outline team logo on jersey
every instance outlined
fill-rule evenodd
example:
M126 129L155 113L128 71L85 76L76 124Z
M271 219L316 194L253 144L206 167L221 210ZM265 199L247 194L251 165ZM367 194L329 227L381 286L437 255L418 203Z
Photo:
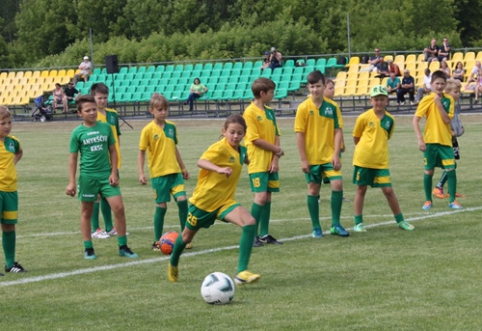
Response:
M13 142L9 142L8 146L5 148L9 151L13 153L15 153L15 144Z
M262 121L262 117L261 116L257 116L257 119L258 121Z
M333 115L334 112L332 107L326 106L328 107L325 107L324 111L325 115L331 115L329 116Z
M155 139L153 140L158 140L159 139L159 135L157 134L155 134L153 138Z
M267 119L272 120L273 120L272 114L269 112L267 111L265 112Z
M174 130L170 128L168 130L168 135L171 139L174 135Z
M386 121L385 124L385 129L388 130L390 128L391 124L389 121Z
M373 121L370 121L369 123L369 127L374 127L374 125Z
M309 115L314 115L314 110L310 110L309 113Z
M234 163L235 161L235 157L231 156L229 159L229 163Z

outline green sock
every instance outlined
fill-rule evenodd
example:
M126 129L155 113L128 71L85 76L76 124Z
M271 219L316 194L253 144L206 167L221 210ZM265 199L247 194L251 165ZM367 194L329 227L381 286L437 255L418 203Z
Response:
M155 235L154 241L159 241L162 235L163 229L164 219L167 209L168 208L164 208L157 206L156 207L154 218L154 237Z
M355 215L354 218L355 225L357 225L361 223L363 223L363 216L361 215Z
M182 238L182 235L179 235L176 241L171 254L170 261L171 266L177 266L179 262L180 255L181 255L186 245ZM253 238L251 241L251 246L253 242Z
M343 199L343 192L342 190L340 191L332 191L331 196L331 206L332 218L332 222L331 226L333 227L339 225L340 223L340 218Z
M396 222L399 223L405 220L404 219L404 218L402 213L396 215L394 215Z
M247 270L248 265L253 245L254 238L256 234L256 229L255 225L245 225L242 229L242 233L239 248L239 253L238 268L237 273Z
M456 189L457 181L455 169L451 171L447 171L447 178L449 193L450 197L450 201L448 202L453 203L451 202L455 201Z
M185 224L187 218L188 210L188 204L187 200L182 200L184 201L177 201L178 208L178 212L181 229L181 233L184 230Z
M433 175L431 176L424 173L423 183L426 201L432 201L432 179Z
M307 204L310 217L312 224L312 228L315 229L317 228L321 229L321 225L319 219L319 209L318 196L314 196L308 195L307 198Z
M93 248L93 244L92 241L84 241L84 247L85 249L92 248Z
M9 268L13 266L15 262L15 257L16 239L16 235L15 230L13 231L7 232L3 232L2 235L2 244L4 252L6 264L6 268Z
M94 204L93 210L91 218L91 224L92 228L91 229L93 234L100 226L99 223L99 202L95 201Z
M260 223L260 236L262 237L268 234L269 234L269 226L271 207L271 201L267 201L263 207Z
M120 247L126 245L127 245L127 236L123 235L125 236L118 236L117 238L119 248Z
M263 206L257 204L253 202L251 209L251 215L254 217L256 221L256 225L255 236L258 235L259 224L260 224L262 212L263 212Z
M111 231L113 227L113 223L112 216L111 208L108 202L105 198L101 198L100 204L100 208L104 219L105 227L105 231L107 232Z

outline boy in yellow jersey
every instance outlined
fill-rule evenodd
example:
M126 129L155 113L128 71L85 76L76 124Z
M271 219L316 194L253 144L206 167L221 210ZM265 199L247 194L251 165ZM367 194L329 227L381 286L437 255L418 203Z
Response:
M308 186L307 204L312 224L312 237L317 238L323 237L319 216L319 210L318 197L322 180L326 176L330 181L332 190L331 199L331 206L332 222L330 230L331 234L346 237L350 234L340 225L340 217L343 198L343 188L340 156L342 139L342 127L341 112L336 103L324 97L325 78L319 70L315 70L307 76L308 85L307 86L311 96L298 106L296 115L294 129L296 133L297 146L301 161L301 168L305 175Z
M116 144L115 145L118 157L118 164L117 169L119 170L121 166L120 139L121 132L120 131L118 113L113 109L107 108L109 89L104 83L96 83L91 86L90 93L96 100L98 112L97 113L97 119L98 121L110 124ZM99 196L99 200L95 202L91 220L92 230L92 238L105 239L117 234L117 230L113 226L111 210L110 206L106 199ZM99 206L103 216L105 224L105 230L101 230L99 222Z
M251 189L254 194L254 201L251 209L251 213L256 220L257 232L253 245L255 247L263 246L265 244L283 244L269 234L269 225L271 206L271 192L279 192L279 178L278 174L279 166L279 159L284 153L280 146L280 132L277 124L274 110L265 105L272 101L276 85L273 81L267 78L259 78L252 83L252 91L255 99L246 109L242 115L245 120L247 125L247 131L244 140L248 151L248 155L250 162L248 169Z
M17 175L16 165L23 155L23 151L19 141L16 137L10 135L12 127L12 117L10 111L4 106L0 106L0 220L2 232L2 243L5 259L5 271L9 273L15 273L28 272L19 263L15 261L16 239L15 224L17 224L18 212ZM4 276L1 272L0 276Z
M166 98L159 93L155 93L151 96L149 112L154 116L154 120L143 128L140 138L138 159L139 181L144 186L147 182L144 172L144 167L147 150L148 164L156 205L154 217L154 242L151 249L159 251L159 240L163 232L164 219L167 209L167 204L171 199L172 194L178 206L180 226L183 231L185 224L187 215L188 205L183 181L189 179L189 174L185 167L184 163L176 146L178 142L176 125L172 122L167 120L169 104ZM187 248L192 248L192 243L188 243Z
M417 137L419 150L424 153L424 160L425 170L423 183L426 201L421 209L428 210L432 207L432 180L435 167L441 167L446 171L450 198L449 204L449 208L454 209L462 209L463 207L455 200L456 192L456 179L455 162L450 125L451 120L454 115L454 99L449 95L443 93L446 83L447 78L444 72L439 70L432 73L431 85L432 93L422 99L415 113L412 124ZM422 136L419 124L422 117L426 117L426 121L424 133ZM442 107L437 106L441 103Z
M224 138L210 146L196 163L200 169L197 183L193 195L190 199L189 212L185 228L177 239L173 249L168 267L168 279L172 282L178 281L178 264L180 256L187 243L191 241L200 228L209 228L217 219L235 224L242 228L242 233L239 248L239 256L237 273L234 279L238 286L260 280L260 275L252 273L247 270L256 231L256 221L249 212L234 200L235 191L244 163L249 164L249 160L247 156L246 147L240 144L246 132L246 123L242 116L237 114L228 116L225 122L222 131Z
M414 230L414 226L405 221L400 209L398 201L391 184L390 178L388 141L391 137L393 133L395 125L395 119L385 110L388 103L388 90L382 84L371 88L370 101L373 107L365 112L358 117L355 125L353 133L355 148L353 159L354 170L353 177L353 183L357 185L357 188L354 200L354 215L355 226L353 230L356 232L366 232L363 222L363 216L362 214L367 186L376 187L380 187L386 198L397 223L400 228L409 231Z

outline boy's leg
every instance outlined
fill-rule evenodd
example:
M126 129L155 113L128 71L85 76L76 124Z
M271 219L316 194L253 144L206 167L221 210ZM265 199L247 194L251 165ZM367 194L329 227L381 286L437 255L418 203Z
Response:
M154 240L155 242L159 241L163 233L163 227L165 215L167 211L167 207L166 203L156 204L156 208L154 216Z
M102 197L100 201L100 207L104 221L105 225L105 230L108 234L113 228L112 215L110 206L106 199Z
M431 170L426 170L424 173L423 182L425 197L426 202L425 203L423 207L424 210L429 210L432 206L432 196L431 191L432 193L432 187L433 169Z
M181 230L181 233L184 229L188 212L188 203L185 195L183 196L179 196L176 200L178 207L178 213Z
M255 236L253 240L253 244L256 248L257 247L263 246L263 242L259 241L258 231L261 220L261 216L263 212L264 206L266 199L266 193L268 192L257 192L259 193L255 193L255 196L254 201L251 208L251 214L254 218L256 223L255 226Z
M185 227L180 236L178 236L172 251L168 268L168 277L169 281L174 282L178 282L178 265L180 257L188 242L191 242L198 230L192 230L187 227Z
M267 192L267 199L263 207L262 214L261 212L260 233L260 238L263 243L272 244L283 244L283 243L279 241L271 235L269 233L269 227L271 208L271 192Z
M365 185L357 185L356 191L354 199L354 224L355 222L354 231L357 232L366 232L366 230L363 223L363 210L365 195L367 190L367 186Z
M392 187L382 187L382 191L384 194L388 202L389 206L393 213L396 221L399 227L402 229L410 231L415 229L415 227L404 220L403 214L401 212L399 205L398 200L394 192Z
M127 246L126 225L125 211L121 195L114 195L106 198L113 212L115 220L115 225L118 235L117 239L119 248L119 255L124 256L130 258L136 258L139 256L130 250L131 249Z
M91 220L94 207L94 202L89 202L81 201L81 220L80 225L84 246L85 251L84 256L85 259L95 259L95 257L92 240L91 227Z
M2 244L4 252L5 260L5 268L8 269L15 265L15 261L16 239L15 224L2 224Z
M307 205L310 217L312 224L313 233L313 237L317 238L321 238L322 236L321 226L319 218L319 206L318 199L320 188L320 184L318 184L313 182L308 183Z
M343 188L341 179L334 180L330 180L331 184L332 191L331 198L331 211L332 215L331 234L339 235L344 237L349 236L349 233L341 226L340 221L341 211L343 199Z
M91 227L93 232L100 228L99 219L99 215L100 203L99 201L95 201L93 206L93 210L91 220Z
M449 202L452 203L455 201L456 193L456 186L457 182L456 173L455 169L450 170L446 171L447 175L448 188L449 192Z

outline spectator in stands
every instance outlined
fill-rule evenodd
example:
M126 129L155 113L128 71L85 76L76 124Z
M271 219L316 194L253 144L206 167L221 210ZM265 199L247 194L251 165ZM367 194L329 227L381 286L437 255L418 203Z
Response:
M394 72L390 72L390 76L387 81L386 87L389 94L396 93L397 91L401 86L400 87L401 83L400 78L396 76Z
M388 69L389 73L395 72L395 76L399 77L402 76L399 66L395 63L394 63L392 59L388 59L386 62L388 63Z
M415 83L414 78L410 75L410 71L408 69L404 70L404 75L401 83L401 87L397 90L397 104L400 105L404 105L405 103L405 93L409 93L410 104L413 105L414 103L414 91Z
M449 43L448 42L448 38L443 38L443 43L441 47L439 49L437 57L438 57L438 61L449 60L450 60L450 55L451 47ZM450 77L449 75L448 78Z
M262 67L261 65L261 70L265 70L264 69L269 67L270 65L270 52L268 51L265 52L265 58L264 56Z
M424 73L425 73L422 87L418 88L417 92L417 96L416 101L418 103L420 102L424 94L428 94L431 93L431 78L432 78L430 69L426 68Z
M385 61L383 57L381 57L377 67L377 74L378 72L379 76L384 77L389 76L389 66L388 62Z
M448 80L451 76L451 70L447 63L445 59L443 59L440 63L440 70L444 72L446 75Z
M80 71L78 74L74 75L73 82L74 87L79 79L80 80L83 76L84 82L87 82L90 74L93 68L93 66L91 62L90 61L88 56L84 56L83 60L78 67Z
M377 72L380 63L383 59L384 58L380 55L380 51L377 47L374 51L375 53L375 55L370 58L368 62L369 66L359 71L361 72L368 71L372 71Z
M59 83L56 83L53 92L52 91L53 97L53 106L54 112L57 107L58 106L62 104L63 106L63 113L67 113L68 109L67 100L65 97L65 95L64 91Z
M477 104L478 102L478 97L482 92L482 70L481 68L478 72L477 79L476 77L475 94L475 98L474 103Z
M475 67L472 69L471 74L469 78L468 83L469 84L472 82L477 82L478 80L479 72L482 68L481 62L480 61L476 61Z
M436 40L435 38L431 40L431 42L430 46L426 47L424 50L425 57L425 61L429 62L429 63L433 61L438 61L438 56L439 48L436 44Z
M462 83L465 75L465 69L463 68L463 64L460 60L458 63L457 61L456 67L454 70L452 74L452 78L455 79L459 80Z
M67 87L64 90L64 96L65 100L63 100L63 104L65 105L66 103L67 107L67 111L68 109L68 104L76 99L76 96L79 96L79 91L73 86L73 82L69 82Z
M270 63L269 67L273 70L276 68L281 67L282 65L282 55L281 53L277 51L275 47L272 47L271 50L270 59Z
M190 92L189 96L184 104L190 103L189 104L189 111L193 111L194 104L194 100L201 97L202 95L208 91L208 88L204 85L201 82L199 78L195 78L193 83L190 88Z

